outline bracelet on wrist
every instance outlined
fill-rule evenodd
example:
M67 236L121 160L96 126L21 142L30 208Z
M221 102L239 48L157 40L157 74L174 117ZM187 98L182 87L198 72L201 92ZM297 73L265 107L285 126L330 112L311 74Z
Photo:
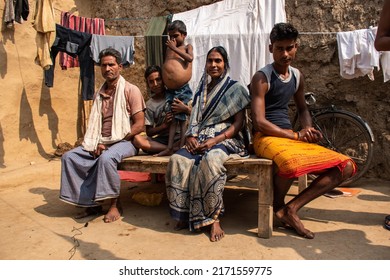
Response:
M297 140L299 140L301 135L300 136L300 131L297 131Z

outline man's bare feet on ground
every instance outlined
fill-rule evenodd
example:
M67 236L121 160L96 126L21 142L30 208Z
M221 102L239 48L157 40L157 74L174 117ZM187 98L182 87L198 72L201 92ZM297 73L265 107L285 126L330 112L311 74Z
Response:
M301 236L308 239L313 239L314 237L314 233L304 227L304 226L300 220L296 213L293 213L287 206L282 208L275 213L277 217L281 220L283 224L287 225L294 228L297 233Z
M210 241L215 242L220 241L224 236L224 232L220 225L220 221L218 220L217 220L211 225L210 236Z
M102 214L103 210L102 211L102 206L93 206L95 207L91 207L85 208L86 209L82 212L77 214L74 218L76 219L80 219L91 216L98 216L98 215Z
M160 153L154 155L152 155L156 157L161 156L169 156L173 154L174 153L173 149L165 149L165 150L160 152Z
M121 217L122 211L122 209L121 208L116 206L117 205L112 205L114 206L111 206L107 213L104 217L103 219L105 223L109 223L113 222L117 220Z

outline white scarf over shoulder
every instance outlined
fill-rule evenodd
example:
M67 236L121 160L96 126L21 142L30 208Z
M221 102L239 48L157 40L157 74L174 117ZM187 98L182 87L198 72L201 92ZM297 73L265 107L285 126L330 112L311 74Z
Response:
M125 79L120 75L116 89L114 98L112 124L111 133L110 137L101 137L102 123L102 98L99 92L103 89L104 83L96 95L90 114L88 127L84 137L83 148L87 151L94 151L99 143L106 144L111 144L122 140L127 134L131 132L130 119L126 106L125 89Z

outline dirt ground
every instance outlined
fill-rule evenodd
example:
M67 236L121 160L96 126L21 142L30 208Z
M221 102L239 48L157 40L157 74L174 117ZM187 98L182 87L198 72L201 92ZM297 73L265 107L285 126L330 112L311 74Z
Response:
M316 233L315 240L307 240L296 236L294 232L283 229L274 221L274 233L272 239L262 239L257 237L257 192L252 189L236 187L244 184L245 178L236 178L231 181L224 194L226 214L222 221L226 236L222 241L215 243L209 241L207 232L194 234L184 231L176 232L172 229L174 224L168 213L168 206L165 198L159 206L149 207L138 204L131 197L135 192L164 193L164 186L148 183L135 183L123 182L121 196L124 208L124 216L113 224L104 224L102 216L77 220L71 218L81 210L58 200L60 173L60 162L57 158L51 161L33 162L29 165L12 170L0 170L0 210L2 214L0 221L1 234L0 243L0 260L7 260L133 260L167 260L171 259L196 260L250 260L301 260L347 260L351 259L368 260L390 260L390 232L382 227L385 215L390 214L390 182L371 179L362 179L350 188L359 192L351 197L330 198L323 196L309 204L299 212L305 226ZM289 198L293 197L297 192L297 187L292 187Z

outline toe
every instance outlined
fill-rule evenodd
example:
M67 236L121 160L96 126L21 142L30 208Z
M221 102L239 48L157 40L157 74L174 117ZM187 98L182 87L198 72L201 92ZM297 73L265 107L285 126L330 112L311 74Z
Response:
M307 232L303 235L304 238L309 239L314 239L315 235L313 232L309 231Z

